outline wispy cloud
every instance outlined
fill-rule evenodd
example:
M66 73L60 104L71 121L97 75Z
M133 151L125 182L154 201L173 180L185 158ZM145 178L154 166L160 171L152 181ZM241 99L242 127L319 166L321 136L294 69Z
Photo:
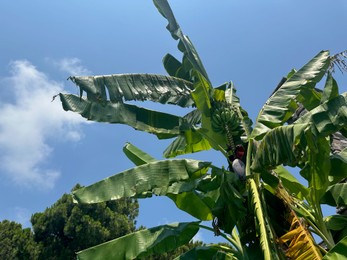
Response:
M57 60L47 59L47 60L52 62L58 69L71 75L75 76L88 75L92 73L87 69L83 67L81 62L80 59L76 58L62 58L64 59Z
M62 83L51 80L28 61L21 60L10 63L10 76L0 81L0 174L4 174L10 179L17 184L32 187L37 187L49 189L54 187L56 181L60 175L59 170L46 168L43 162L52 154L53 150L48 140L51 138L69 139L75 141L79 140L81 136L79 129L79 125L85 121L81 117L71 113L64 112L59 102L51 102L53 96L63 90ZM81 70L78 65L76 70Z

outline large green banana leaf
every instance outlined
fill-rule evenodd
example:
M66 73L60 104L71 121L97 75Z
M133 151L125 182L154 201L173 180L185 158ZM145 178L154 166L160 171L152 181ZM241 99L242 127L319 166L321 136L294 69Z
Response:
M194 69L198 71L208 80L208 76L199 56L195 48L190 40L188 36L184 35L179 25L176 20L172 11L167 1L168 0L153 0L154 3L158 10L168 21L167 29L175 40L179 40L178 49L183 52L185 57L187 58L192 65Z
M80 89L80 97L69 94L59 94L64 110L78 113L89 120L101 122L126 124L138 130L155 134L159 138L171 138L179 134L180 117L166 113L147 109L134 105L122 103L124 100L141 101L148 100L164 104L168 103L178 105L182 107L188 107L193 105L193 101L191 97L192 83L178 78L159 75L143 74L122 74L118 75L69 77ZM87 98L82 97L83 92L87 92Z
M148 100L165 104L174 104L183 107L187 107L192 106L193 102L190 95L192 88L192 83L178 78L154 74L116 74L114 75L90 76L74 76L69 78L80 88L81 96L83 91L87 93L88 99L92 101L104 101L108 100L113 102L132 101L143 101Z
M268 131L259 145L252 164L253 170L258 171L267 167L272 168L278 165L283 164L293 166L297 166L299 153L298 146L300 139L304 133L309 128L312 133L317 136L324 137L341 129L347 127L347 93L338 96L308 112L297 120L295 124L278 127Z
M320 81L329 65L330 60L328 51L322 51L292 76L270 97L261 110L258 115L257 120L252 133L252 137L259 140L266 134L266 132L285 123L292 115L296 111L297 105L295 101L303 89L313 89L316 83Z
M165 195L168 193L176 194L187 191L186 189L192 189L191 185L184 185L185 182L196 179L204 175L207 171L210 164L211 163L207 162L185 159L178 160L174 160L156 161L133 168L112 176L89 186L80 189L74 192L73 195L75 201L83 203L95 203L117 199L125 197L131 197L135 198L154 195Z
M60 97L64 110L75 112L87 119L99 122L125 124L130 126L137 130L148 132L154 134L160 139L169 138L176 136L180 133L179 128L180 117L173 115L143 108L134 105L126 104L121 102L115 103L109 101L101 102L95 102L69 94L60 94Z
M197 192L194 188L190 189L186 189L189 191L178 193L180 194L168 193L166 196L173 200L177 207L182 210L186 212L192 216L200 220L205 221L212 220L213 216L211 208L212 208L215 202L212 198L207 195Z
M188 243L199 230L199 222L192 222L188 223L182 223L159 226L154 228L144 229L127 235L90 248L79 252L77 254L78 259L83 260L123 259L128 260L136 259L154 254L158 254L170 251Z
M211 210L214 207L215 201L211 196L210 191L218 188L218 184L207 190L202 193L200 188L201 184L206 182L211 183L215 182L215 180L211 180L211 176L207 174L204 178L200 178L189 181L173 183L171 187L176 187L177 190L186 190L178 194L168 193L167 192L166 196L173 200L178 208L201 220L212 220L213 218ZM149 155L133 145L128 143L124 146L123 150L129 159L133 161L137 166L156 161L154 158ZM203 188L207 187L205 184Z

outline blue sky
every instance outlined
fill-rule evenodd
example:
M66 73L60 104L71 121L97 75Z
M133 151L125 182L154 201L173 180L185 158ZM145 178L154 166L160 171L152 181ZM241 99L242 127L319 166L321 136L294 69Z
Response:
M177 45L165 28L167 21L158 13L151 0L85 1L70 0L50 1L37 0L27 1L0 1L1 46L0 51L0 218L14 220L28 227L31 214L42 211L53 203L77 183L87 185L133 166L122 153L122 147L128 140L157 158L162 158L162 152L169 142L156 140L154 136L135 131L126 126L88 123L79 116L62 111L59 100L51 102L52 96L61 92L79 93L67 79L71 75L128 73L132 72L166 74L160 60L168 52L180 59L182 55L175 49ZM299 68L320 51L327 49L334 53L347 49L346 22L347 2L343 0L276 1L272 0L257 1L225 0L214 1L198 0L182 1L171 1L171 6L182 29L191 38L201 57L211 80L216 86L230 80L234 82L243 106L250 114L253 119L281 78L293 68ZM192 220L189 216L175 209L171 202L161 197L140 201L139 224L149 227L170 222ZM188 157L211 161L218 166L226 165L220 155L212 151ZM337 72L336 76L342 93L346 91L346 77ZM201 233L200 238L211 239L207 234Z

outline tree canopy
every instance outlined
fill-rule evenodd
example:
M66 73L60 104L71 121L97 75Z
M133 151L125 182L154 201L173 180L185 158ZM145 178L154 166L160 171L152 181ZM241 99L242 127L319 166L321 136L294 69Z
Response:
M33 234L29 228L23 229L21 224L12 221L6 220L0 221L0 259L8 260L31 259L38 259L39 254L40 250L40 246L34 240Z
M134 231L136 227L136 218L138 214L138 202L127 198L114 201L88 205L73 203L71 195L64 194L58 201L41 213L35 213L31 218L35 241L39 242L42 246L42 250L40 254L40 259L73 259L75 256L75 252L124 235ZM80 185L76 185L73 190L80 188Z

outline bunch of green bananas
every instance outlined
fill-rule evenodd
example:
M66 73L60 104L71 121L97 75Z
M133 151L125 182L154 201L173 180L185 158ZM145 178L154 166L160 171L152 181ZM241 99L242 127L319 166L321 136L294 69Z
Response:
M211 123L212 129L216 132L223 134L224 134L228 131L232 136L242 135L242 129L240 126L240 121L237 115L232 109L232 108L227 106L223 106L223 107L218 108L213 111L211 117Z

